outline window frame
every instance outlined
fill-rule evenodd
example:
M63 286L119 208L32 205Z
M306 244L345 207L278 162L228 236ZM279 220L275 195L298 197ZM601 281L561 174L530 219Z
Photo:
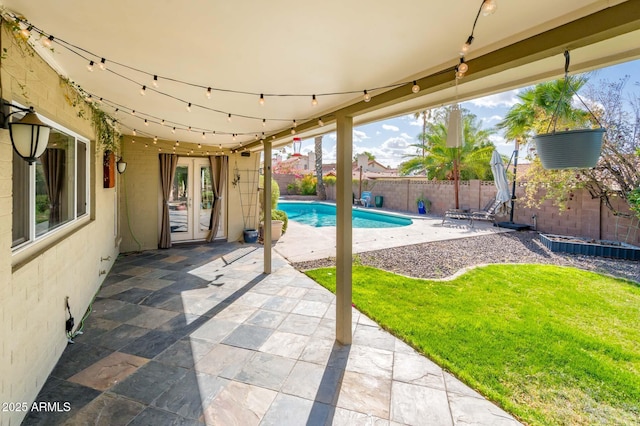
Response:
M29 255L33 247L38 247L45 241L60 235L90 219L92 202L91 195L91 144L90 139L83 136L50 119L39 112L38 116L42 122L74 139L74 152L73 189L73 218L67 222L37 236L36 225L36 163L27 166L29 179L28 185L28 213L23 215L27 221L28 235L25 241L20 242L11 248L14 258L21 254ZM84 153L85 171L84 175L85 211L82 215L78 215L78 167L80 158L78 147L80 143L85 145ZM12 212L12 225L16 221ZM15 161L25 161L20 159L13 157ZM19 114L17 116L14 120L19 119ZM19 107L23 106L16 103Z

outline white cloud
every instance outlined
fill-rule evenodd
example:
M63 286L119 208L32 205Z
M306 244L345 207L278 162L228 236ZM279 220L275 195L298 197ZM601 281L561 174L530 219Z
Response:
M510 91L492 95L468 101L473 105L479 107L493 108L500 107L511 107L519 102L517 95L520 91L516 89Z
M488 124L491 123L496 122L496 123L502 120L503 118L502 116L498 115L493 115L489 117L484 117L480 120L483 122Z
M353 129L353 142L360 142L366 139L369 139L369 136L363 131Z
M396 132L397 132L400 130L399 127L392 125L387 124L383 124L382 127L385 130Z
M413 140L413 138L405 132L404 132L400 134L400 137L405 138L403 139Z

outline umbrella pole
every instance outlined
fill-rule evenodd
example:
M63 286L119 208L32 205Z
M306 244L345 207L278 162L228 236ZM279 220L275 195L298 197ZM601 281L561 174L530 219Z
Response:
M519 141L520 140L516 139L515 144L515 148L513 153L512 158L509 163L513 160L513 167L514 165L513 174L512 188L511 201L511 205L510 218L509 222L500 222L496 224L500 227L512 229L520 231L529 229L531 227L529 225L521 224L517 224L513 222L514 216L515 202L516 198L515 194L516 188L517 164L519 151Z

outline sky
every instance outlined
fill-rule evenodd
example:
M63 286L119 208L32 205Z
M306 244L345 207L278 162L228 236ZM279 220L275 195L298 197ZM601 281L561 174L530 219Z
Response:
M375 155L377 161L386 166L395 167L407 159L407 155L415 154L416 148L409 146L418 142L417 136L422 130L422 120L416 120L412 115L407 115L355 127L353 134L353 155L367 151ZM501 121L507 112L518 100L517 94L525 88L513 90L465 102L460 105L476 115L485 129L491 128ZM589 82L596 83L601 80L616 81L626 75L631 76L625 88L628 94L632 92L640 93L640 59L591 72ZM334 163L336 159L336 132L323 136L323 163ZM490 137L500 153L509 156L514 152L514 141L506 141L502 133L499 131ZM314 150L314 139L307 139L302 141L301 153L305 154ZM519 157L522 162L525 154L521 148ZM290 145L285 152L292 153Z

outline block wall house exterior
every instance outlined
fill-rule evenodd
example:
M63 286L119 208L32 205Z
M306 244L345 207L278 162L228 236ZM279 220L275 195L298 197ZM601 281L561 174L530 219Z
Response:
M65 326L67 315L65 301L67 297L77 325L118 255L118 233L116 217L118 187L103 189L102 149L96 146L94 133L90 119L78 117L80 108L71 106L66 97L68 88L61 84L59 77L38 55L29 56L2 27L2 49L7 49L0 61L0 80L3 100L27 106L34 106L39 117L54 126L48 147L61 149L66 166L63 179L59 225L52 225L52 216L40 215L30 219L30 209L36 209L36 197L29 189L29 184L36 185L38 163L31 166L13 152L8 128L0 131L0 401L31 404L67 345ZM11 412L0 412L0 424L18 425L26 413L15 410ZM84 109L85 118L91 112Z
M158 248L161 198L158 149L144 149L145 140L141 137L139 143L131 143L131 137L123 138L121 151L128 164L124 175L115 174L116 184L110 188L103 188L103 149L97 145L88 106L71 106L72 91L53 69L37 55L26 53L11 34L2 28L1 47L7 51L0 60L0 82L3 100L22 106L33 106L40 119L53 127L47 151L57 149L64 159L64 171L58 219L52 220L51 209L41 212L48 204L45 195L35 196L38 191L47 191L42 181L42 160L32 166L14 154L8 129L0 129L0 401L32 404L68 343L65 329L67 297L77 327L120 252ZM249 157L224 152L230 155L226 189L222 196L225 201L223 237L230 241L242 239L244 226L239 186L232 185L236 169L246 178L250 169L256 177L256 185L246 185L246 190L257 192L257 171L259 155L254 153ZM27 413L19 411L0 412L0 425L18 425ZM257 196L253 196L251 213L257 222ZM135 242L129 228L141 244Z

